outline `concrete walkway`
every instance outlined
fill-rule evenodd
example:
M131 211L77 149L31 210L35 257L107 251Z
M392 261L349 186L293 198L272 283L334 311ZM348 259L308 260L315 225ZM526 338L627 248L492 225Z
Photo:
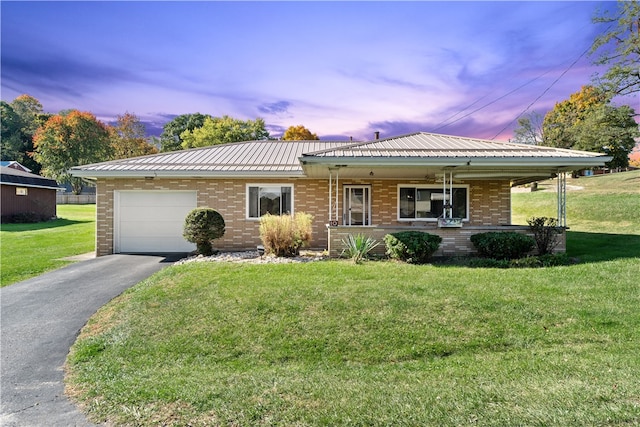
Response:
M128 288L181 258L183 254L166 256L156 255L126 255L120 254L85 260L22 282L17 283L0 289L0 425L4 427L13 426L88 426L92 425L64 395L63 366L70 347L87 320L101 307Z

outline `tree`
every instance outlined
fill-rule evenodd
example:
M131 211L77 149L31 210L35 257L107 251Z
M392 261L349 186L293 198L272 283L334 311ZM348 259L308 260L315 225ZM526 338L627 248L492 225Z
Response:
M285 131L283 135L282 140L293 140L291 141L298 140L320 140L316 134L310 132L307 128L302 125L296 126L291 126Z
M513 142L527 144L536 145L542 143L543 139L542 123L543 119L542 115L534 111L525 116L518 118L518 125L514 130L514 135Z
M598 152L603 152L613 157L612 161L606 165L611 168L624 167L628 166L628 156L635 144L634 138L640 136L638 125L634 120L635 112L631 107L627 106L616 107L611 105L609 98L603 89L585 85L580 91L573 94L566 100L556 104L554 108L545 116L543 124L544 139L543 144L548 146Z
M591 54L600 53L594 63L602 65L607 65L611 67L599 78L604 90L613 95L626 95L640 91L640 42L640 4L637 0L625 1L619 0L617 13L614 17L605 13L594 18L595 23L609 24L610 28L603 34L597 37L591 48Z
M20 118L9 103L2 101L0 103L1 124L0 143L0 150L1 160L14 160L21 163L24 148L21 130L21 122Z
M33 149L33 136L38 128L48 119L49 115L43 113L43 108L39 101L30 95L20 95L9 104L3 101L1 106L2 134L2 160L15 160L32 170L32 172L38 174L42 166L34 160L29 154Z
M181 134L182 144L183 149L189 148L202 147L227 143L255 140L268 140L269 134L265 127L264 119L258 118L254 121L250 120L245 121L226 116L221 117L207 117L202 127L190 131L188 130Z
M574 130L575 144L573 148L590 151L600 151L614 158L606 164L610 168L626 168L629 164L629 156L635 145L635 138L640 136L640 132L634 119L635 111L629 106L614 107L608 104L604 104L593 108L583 121L575 126Z
M150 154L154 154L158 152L157 148L147 142L145 135L145 126L140 121L138 117L133 114L127 112L123 116L118 115L116 124L110 128L111 134L111 143L113 150L113 159L120 159L146 155Z
M553 109L546 114L543 123L544 145L562 148L572 148L575 143L572 132L573 126L585 119L584 118L594 106L601 105L607 102L607 97L604 90L588 85L582 87L580 91L570 95L569 99L556 104Z
M42 164L42 170L44 175L62 182L70 182L75 193L79 193L82 187L82 182L80 178L73 178L69 173L69 169L74 166L104 161L113 157L113 151L108 128L91 113L74 110L67 114L52 116L43 126L39 128L34 136L34 148L33 157Z
M161 152L183 150L181 134L186 131L192 131L203 126L205 119L212 116L198 113L192 114L184 114L176 117L171 121L165 124L160 139Z

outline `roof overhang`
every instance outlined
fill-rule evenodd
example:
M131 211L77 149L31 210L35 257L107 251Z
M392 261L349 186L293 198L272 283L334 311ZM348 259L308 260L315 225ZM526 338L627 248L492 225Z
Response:
M407 179L435 179L444 172L452 173L455 180L509 180L515 185L554 177L557 173L602 166L611 157L601 156L582 158L566 158L556 157L534 158L408 158L322 157L304 156L300 158L304 174L311 178L326 178L337 175L344 178Z
M62 187L57 186L41 185L24 183L20 183L1 181L0 184L3 185L19 187L36 188L53 190L57 191L61 191L65 189Z

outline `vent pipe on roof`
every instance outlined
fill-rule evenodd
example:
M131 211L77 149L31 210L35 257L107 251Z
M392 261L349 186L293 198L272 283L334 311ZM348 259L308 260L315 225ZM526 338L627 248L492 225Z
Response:
M375 131L374 134L375 136L375 140L378 140L380 136L380 132L379 131Z

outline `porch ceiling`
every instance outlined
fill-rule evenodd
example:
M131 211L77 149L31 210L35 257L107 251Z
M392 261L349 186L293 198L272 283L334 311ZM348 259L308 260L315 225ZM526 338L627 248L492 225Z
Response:
M453 180L460 181L485 180L509 180L513 186L549 178L562 171L572 170L572 168L543 166L535 167L499 167L495 166L473 167L469 165L461 165L457 166L449 165L409 165L397 166L338 164L331 165L321 164L303 164L303 169L306 176L312 178L327 179L331 173L334 178L337 174L341 179L400 179L434 181L442 178L443 172L453 172Z

